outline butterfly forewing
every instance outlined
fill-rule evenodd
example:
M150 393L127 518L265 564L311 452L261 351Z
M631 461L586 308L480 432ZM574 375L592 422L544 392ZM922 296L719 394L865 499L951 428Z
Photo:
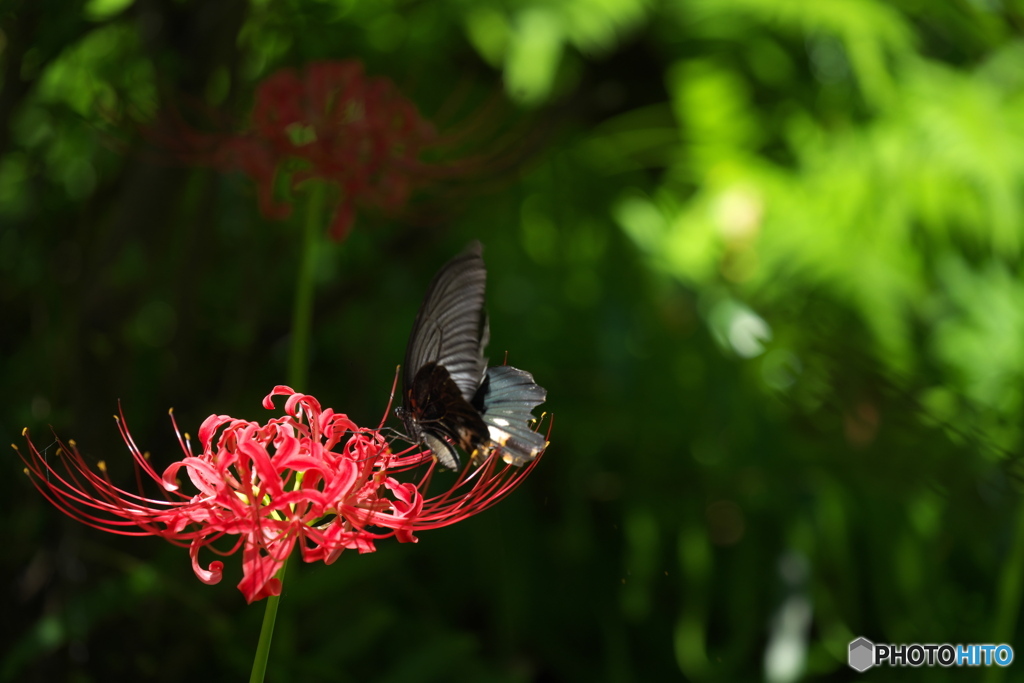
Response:
M417 372L427 363L434 362L445 368L467 402L471 400L482 380L486 362L483 356L483 348L488 338L488 326L483 310L486 281L486 271L482 258L482 247L479 242L472 242L466 250L443 267L432 280L411 332L405 360L404 388L407 393Z

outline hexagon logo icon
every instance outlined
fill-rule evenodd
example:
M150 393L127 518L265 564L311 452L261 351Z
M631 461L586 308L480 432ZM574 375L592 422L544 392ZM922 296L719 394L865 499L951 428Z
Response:
M872 667L874 663L873 658L874 644L861 636L849 643L848 663L850 667L859 672L863 672Z

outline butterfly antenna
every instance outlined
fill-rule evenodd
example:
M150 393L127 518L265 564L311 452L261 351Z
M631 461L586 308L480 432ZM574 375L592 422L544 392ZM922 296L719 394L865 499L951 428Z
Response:
M397 440L401 439L411 444L415 444L416 442L403 432L390 427L383 427L381 430L389 433L389 438L387 438L388 445L390 446Z

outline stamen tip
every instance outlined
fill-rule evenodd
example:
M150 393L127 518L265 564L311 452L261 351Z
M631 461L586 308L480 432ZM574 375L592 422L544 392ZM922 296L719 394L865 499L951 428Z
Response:
M29 469L26 467L27 468L23 468L23 473L28 476L31 476L30 473Z
M75 440L74 439L70 439L68 443L72 448L76 448L77 446L77 444Z
M23 435L21 436L27 436L28 432L28 427L24 427L21 434Z
M184 438L186 441L190 441L191 438L188 432L185 432L184 434Z
M143 453L143 457L145 460L149 460L151 456L150 451L149 453L148 451Z
M102 460L98 461L97 466L100 471L106 473L107 469L105 461Z
M173 415L174 410L172 406L170 409L169 407L168 413L169 415Z

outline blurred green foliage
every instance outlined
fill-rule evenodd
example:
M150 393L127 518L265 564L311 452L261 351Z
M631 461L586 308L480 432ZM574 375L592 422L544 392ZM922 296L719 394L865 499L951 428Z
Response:
M127 456L109 416L121 401L137 441L162 464L175 458L167 407L192 431L212 412L265 420L259 401L284 375L302 212L286 223L262 219L247 178L183 164L139 135L139 126L167 107L214 126L243 121L257 83L276 69L320 59L360 59L369 74L390 78L470 156L496 146L494 169L429 189L400 218L362 212L348 241L321 249L310 394L365 425L379 421L422 291L434 270L473 237L486 243L493 361L505 355L547 387L555 421L551 450L525 485L501 505L465 523L325 566L291 565L268 680L847 680L846 647L856 635L883 642L1023 642L1017 625L1024 574L1024 515L1018 487L1024 401L1024 5L1020 1L822 0L487 0L420 3L397 0L1 0L0 10L0 343L1 431L14 442L25 425L46 446L49 425L128 482ZM4 621L0 681L240 678L248 671L263 610L245 606L231 575L216 588L197 583L184 552L155 540L107 537L61 517L30 487L12 453L2 487ZM872 671L878 680L947 680L968 673L938 668Z

